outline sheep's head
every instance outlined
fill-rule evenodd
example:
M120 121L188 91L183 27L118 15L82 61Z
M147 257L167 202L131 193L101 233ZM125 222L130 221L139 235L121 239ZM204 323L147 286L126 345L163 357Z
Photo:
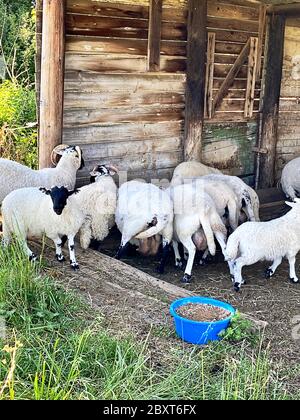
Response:
M118 169L115 166L111 165L98 165L94 167L94 168L90 173L91 178L90 179L90 183L92 183L96 182L103 176L112 176L118 173Z
M45 194L50 196L53 203L53 208L54 212L58 215L61 215L64 209L67 204L67 201L70 196L79 192L79 190L77 189L70 191L65 187L64 186L60 187L56 186L49 189L42 187L39 190Z
M85 165L81 148L78 146L70 146L65 144L61 144L57 146L56 146L52 152L51 159L53 165L56 166L58 163L61 157L65 157L67 159L73 159L75 164L79 170L83 168Z

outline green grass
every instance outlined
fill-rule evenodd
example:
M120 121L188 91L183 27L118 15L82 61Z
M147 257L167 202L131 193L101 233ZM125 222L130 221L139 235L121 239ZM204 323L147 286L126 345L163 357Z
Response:
M203 349L178 343L162 330L153 334L155 338L162 336L167 348L159 363L152 358L148 346L152 336L150 330L148 340L139 343L135 337L121 338L115 337L103 327L103 318L99 315L77 296L64 290L51 279L44 274L43 267L27 262L18 246L7 249L0 248L0 316L5 317L7 325L7 336L5 340L0 341L0 399L23 399L46 400L83 399L232 399L240 400L259 399L284 399L289 398L280 385L278 369L270 362L267 352L246 339L239 342L225 341L210 345ZM230 337L235 337L240 334L238 329L238 335L231 332Z

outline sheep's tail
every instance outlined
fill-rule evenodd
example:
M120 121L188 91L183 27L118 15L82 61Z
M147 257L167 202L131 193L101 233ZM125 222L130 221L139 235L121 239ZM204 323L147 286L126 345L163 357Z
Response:
M233 234L229 236L224 254L225 260L227 261L236 259L238 252L240 240L238 236L233 233Z
M146 239L156 235L157 234L158 234L166 227L168 220L168 216L166 215L164 216L155 216L155 218L157 221L157 223L153 226L152 226L148 229L147 230L140 233L135 236L135 239Z

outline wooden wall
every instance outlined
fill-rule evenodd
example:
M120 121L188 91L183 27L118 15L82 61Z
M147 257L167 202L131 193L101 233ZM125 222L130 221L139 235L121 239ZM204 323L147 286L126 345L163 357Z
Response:
M63 142L82 146L87 162L87 169L80 174L80 182L84 182L87 176L87 170L99 162L112 162L122 170L128 170L131 178L141 175L147 179L162 177L171 178L174 167L183 160L183 133L185 100L186 34L187 13L185 0L163 0L160 72L147 72L147 48L149 12L147 0L141 2L123 1L67 0L64 119ZM205 121L203 161L233 174L252 177L254 172L254 156L252 149L255 144L257 131L256 120L259 107L260 81L256 83L253 118L249 119L244 118L245 96L247 85L247 65L244 64L213 118ZM213 95L217 93L228 72L249 38L258 36L259 24L259 5L246 1L208 0L208 32L216 33L213 82Z
M299 27L294 26L290 26L290 22L288 19L286 28L285 37L284 63L281 90L281 96L279 114L279 134L277 148L277 160L276 164L277 174L277 179L280 179L282 168L287 162L296 157L300 156L300 45L299 41L300 37L300 18L299 21Z

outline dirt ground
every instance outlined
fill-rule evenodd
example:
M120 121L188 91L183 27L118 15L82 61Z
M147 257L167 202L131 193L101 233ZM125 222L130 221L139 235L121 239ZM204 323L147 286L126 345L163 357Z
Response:
M234 292L226 263L223 260L220 250L214 261L203 267L195 263L191 285L184 286L180 281L183 273L174 267L173 253L171 253L164 276L156 273L158 257L143 257L139 254L129 253L122 261L153 276L193 292L198 295L210 297L227 301L241 312L248 313L259 320L268 321L268 326L265 331L266 339L270 344L271 354L277 359L289 359L289 364L294 365L300 363L300 355L299 351L300 341L292 339L292 329L296 326L292 323L294 317L300 316L300 284L293 284L289 281L288 270L288 263L284 261L272 279L265 280L264 273L269 264L265 262L259 263L249 267L245 267L243 272L248 284L243 286L240 293ZM110 256L114 255L118 247L120 234L114 229L111 234L105 241L100 251ZM299 257L296 269L300 272L300 262Z

